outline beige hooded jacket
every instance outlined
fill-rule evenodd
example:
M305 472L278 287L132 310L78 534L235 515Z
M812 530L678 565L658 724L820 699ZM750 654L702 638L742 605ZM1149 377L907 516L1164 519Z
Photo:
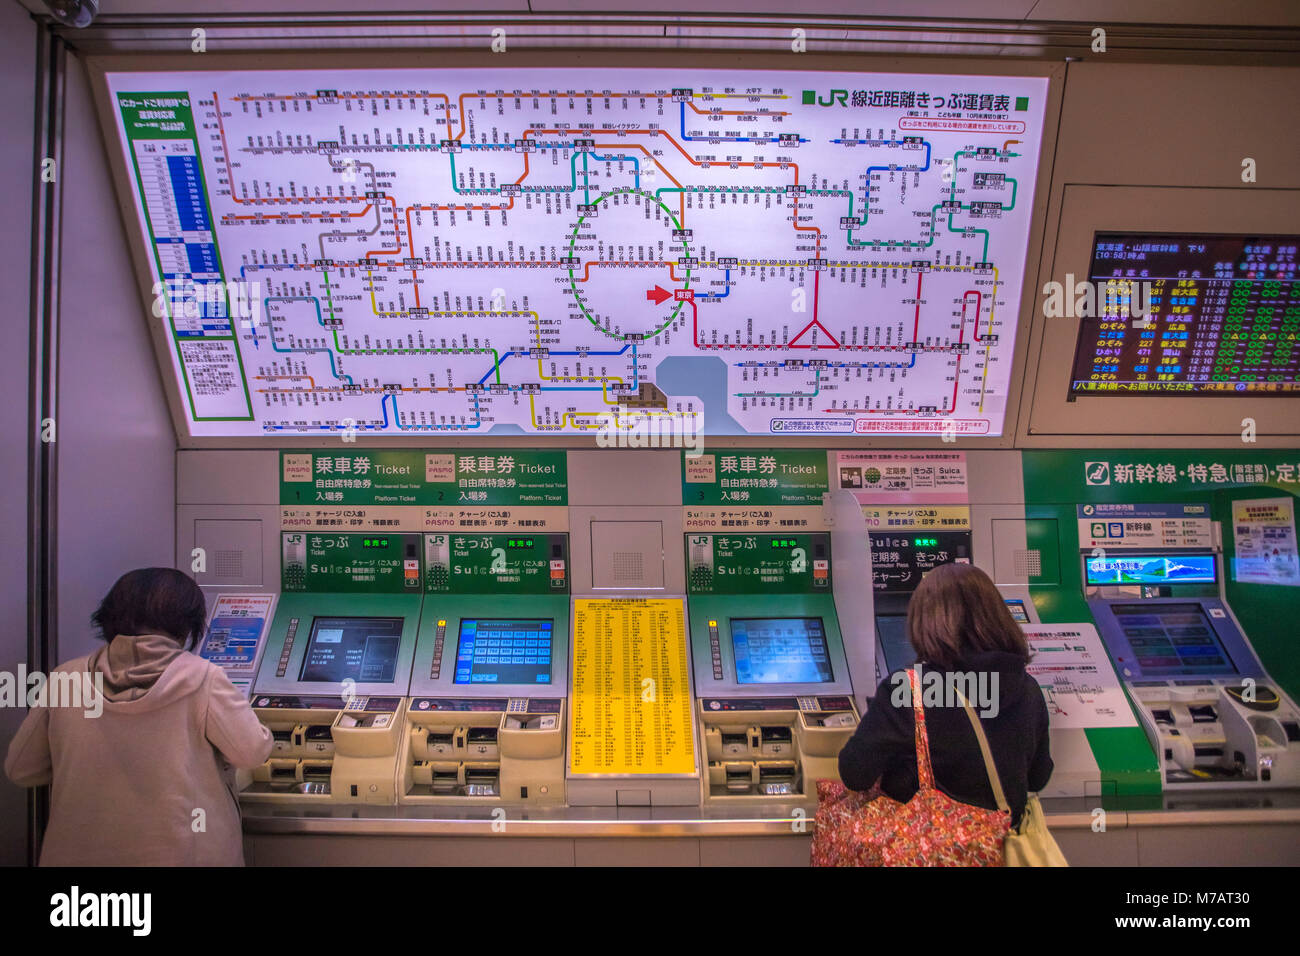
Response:
M104 700L92 706L33 706L11 743L5 764L5 774L19 786L51 785L50 821L41 850L40 865L119 866L243 865L240 818L235 793L234 770L259 767L269 755L273 738L219 667L183 649L171 638L159 635L120 636L91 655L62 664L55 672L80 674L84 683L102 678Z

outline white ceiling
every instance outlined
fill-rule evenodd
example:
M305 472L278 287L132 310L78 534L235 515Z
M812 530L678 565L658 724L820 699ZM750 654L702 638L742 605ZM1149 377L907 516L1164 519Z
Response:
M1267 26L1300 27L1300 3L1295 0L1251 0L1247 3L1228 0L800 0L798 12L810 16L959 20L1026 21L1030 23L1069 22L1104 26L1108 24L1201 25L1237 28ZM370 4L360 4L355 0L101 0L100 17L131 17L230 15L306 16L312 14L379 16L386 14L466 14L478 16L495 12L514 15L541 14L552 16L571 14L595 19L602 15L635 15L654 20L670 20L674 14L750 14L797 22L788 0L642 0L618 3L607 0L375 0ZM45 12L43 0L15 0L34 12Z

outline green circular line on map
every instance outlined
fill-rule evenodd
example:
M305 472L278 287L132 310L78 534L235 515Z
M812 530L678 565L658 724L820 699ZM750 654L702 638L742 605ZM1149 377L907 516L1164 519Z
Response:
M682 227L669 207L652 194L637 189L625 189L605 193L595 199L591 205L595 206L611 196L634 194L641 196L659 206L667 215L676 229L681 231ZM606 335L621 341L626 339L626 335L614 333L600 326L588 311L582 301L576 286L575 269L569 268L570 286L579 308L594 328ZM641 333L644 339L655 337L670 325L676 318L685 304L685 300L678 300L676 307L662 325L647 333ZM570 241L570 254L573 254L577 239L577 233L582 229L586 216L579 218ZM684 284L685 288L689 289L690 267L686 266ZM682 245L684 253L689 259L689 247L684 239Z

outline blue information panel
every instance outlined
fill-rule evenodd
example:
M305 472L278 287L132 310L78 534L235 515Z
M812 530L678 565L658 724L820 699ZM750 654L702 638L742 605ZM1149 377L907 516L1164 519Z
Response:
M553 620L539 620L461 619L454 684L494 683L505 684L551 684Z
M730 621L733 648L737 671L737 682L743 684L823 683L833 679L822 620L818 618L768 618L734 619Z

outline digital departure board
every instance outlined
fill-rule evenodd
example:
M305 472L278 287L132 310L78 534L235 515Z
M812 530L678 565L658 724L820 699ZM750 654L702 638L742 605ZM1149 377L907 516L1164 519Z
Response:
M316 68L109 72L101 101L139 265L148 272L150 308L179 424L194 436L405 435L668 433L795 435L1000 435L1004 426L1049 86L1046 76L699 69L577 69L569 59L553 68L342 69L326 58Z
M729 622L737 672L737 682L742 684L789 683L817 683L832 681L832 673L822 620L818 618L765 618L733 619Z
M299 679L305 682L330 683L351 679L359 683L381 683L394 681L404 622L402 618L320 617L314 619Z
M1300 285L1296 281L1300 236L1100 233L1095 235L1088 284L1062 292L1081 320L1070 387L1070 400L1082 395L1300 396Z
M550 684L551 679L553 620L539 620L463 619L460 627L454 683L459 684Z

